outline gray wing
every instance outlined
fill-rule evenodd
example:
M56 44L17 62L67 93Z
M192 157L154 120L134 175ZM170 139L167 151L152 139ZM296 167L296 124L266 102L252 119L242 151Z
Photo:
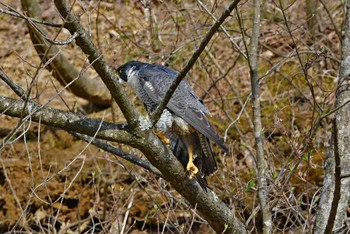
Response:
M217 144L228 153L229 151L225 144L215 130L211 125L205 115L205 113L209 113L208 109L203 105L187 82L183 80L178 87L169 102L167 106L172 112L182 118L191 125L198 131L205 136ZM163 66L158 66L164 69L162 69L146 69L138 74L144 77L142 86L148 95L155 103L159 104L162 100L177 74L176 72L168 68L165 69Z
M169 101L168 108L172 111L177 115L184 119L185 121L191 125L198 131L205 136L217 144L227 153L229 153L228 149L220 137L204 115L201 111L194 109L189 107L185 109L181 109Z

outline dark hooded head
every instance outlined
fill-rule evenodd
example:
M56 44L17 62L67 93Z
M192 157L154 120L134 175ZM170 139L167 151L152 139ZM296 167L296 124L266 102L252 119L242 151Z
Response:
M137 69L141 66L145 65L144 63L136 61L130 61L126 63L117 68L116 71L120 78L126 82L128 81L128 73L131 68Z

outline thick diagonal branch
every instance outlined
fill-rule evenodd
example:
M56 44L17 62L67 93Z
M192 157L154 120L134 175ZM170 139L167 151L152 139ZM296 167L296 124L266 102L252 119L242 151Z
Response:
M132 104L130 100L119 83L116 76L107 64L104 59L101 53L93 43L89 35L82 26L79 22L79 18L74 15L70 6L65 0L55 0L54 2L58 10L61 15L64 22L64 27L69 30L71 34L78 33L79 35L76 39L76 43L82 50L88 58L90 62L103 81L111 92L112 96L117 103L127 121L130 126L134 126L138 121L138 114Z

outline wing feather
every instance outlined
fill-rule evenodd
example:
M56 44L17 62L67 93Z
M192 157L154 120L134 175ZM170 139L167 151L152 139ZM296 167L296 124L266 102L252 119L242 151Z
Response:
M229 151L225 144L212 126L204 114L209 114L209 111L206 106L202 103L193 90L186 81L183 80L171 98L167 106L172 112L185 120L189 124L202 134L220 146L227 154ZM158 105L162 100L177 74L176 72L168 68L154 70L149 68L144 70L138 74L147 78L143 84L143 87L149 97Z
M229 153L229 150L222 140L203 113L199 111L192 108L186 108L184 111L180 110L170 101L168 105L170 110L172 111L191 125L198 131L205 136L217 144L227 153Z

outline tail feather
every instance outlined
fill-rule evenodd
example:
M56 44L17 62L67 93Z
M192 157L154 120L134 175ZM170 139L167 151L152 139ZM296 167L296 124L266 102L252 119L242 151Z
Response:
M199 140L200 140L201 148L203 153L202 164L202 170L205 176L208 176L212 174L217 170L217 166L216 161L213 154L210 144L209 139L203 135L202 134L198 134Z

